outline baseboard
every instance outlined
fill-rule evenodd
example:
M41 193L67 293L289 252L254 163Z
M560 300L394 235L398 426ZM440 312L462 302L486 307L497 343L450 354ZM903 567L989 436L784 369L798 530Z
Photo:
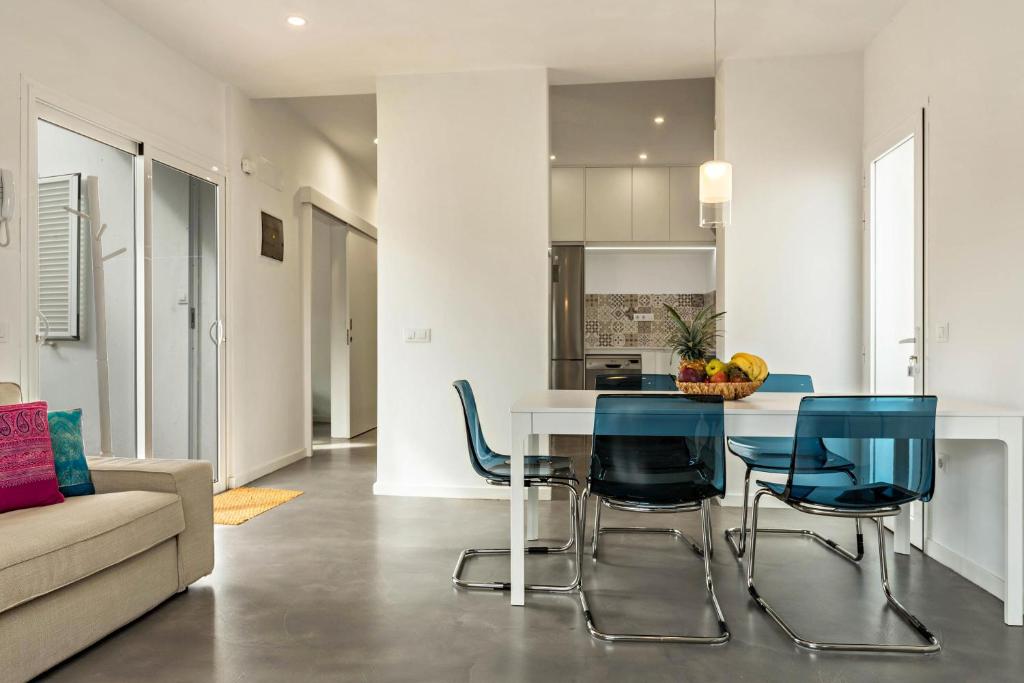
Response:
M448 486L420 485L404 483L390 483L378 481L373 484L373 495L384 496L423 497L465 499L490 499L507 500L509 495L509 487L484 485L478 486ZM547 487L538 487L538 500L551 500L551 489Z
M736 493L734 494L726 494L723 498L719 499L719 504L724 507L732 507L741 508L743 504L743 493ZM763 497L760 504L760 508L787 508L785 504L771 496ZM753 490L750 499L751 505L753 501Z
M293 463L303 459L307 456L307 452L304 447L293 452L275 459L258 467L242 472L236 473L228 478L227 484L229 488L237 488Z
M952 570L1001 600L1005 599L1005 580L963 555L932 539L928 539L925 543L925 554Z

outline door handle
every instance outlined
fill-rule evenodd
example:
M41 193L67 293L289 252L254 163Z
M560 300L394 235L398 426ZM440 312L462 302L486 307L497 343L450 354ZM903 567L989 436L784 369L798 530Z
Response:
M218 319L212 322L209 328L208 333L211 340L218 347L223 340L222 331L222 321ZM213 333L215 328L217 331L216 335Z
M910 338L900 339L897 343L900 344L916 344L917 341L915 336Z

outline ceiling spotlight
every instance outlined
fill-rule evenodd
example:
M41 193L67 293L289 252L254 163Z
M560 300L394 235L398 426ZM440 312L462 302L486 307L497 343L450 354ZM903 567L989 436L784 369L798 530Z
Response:
M375 137L373 140L373 142L376 146L379 142L379 138Z
M549 158L551 161L555 161L556 159L556 155L552 154L549 157Z
M287 23L294 27L301 27L306 25L307 21L304 17L297 15L292 15L287 18Z
M218 172L219 170L218 166L212 166L211 169L214 172Z
M647 160L648 156L646 153L641 153L638 155L640 160Z
M655 124L659 125L663 124L665 120L663 116L657 116L653 119Z

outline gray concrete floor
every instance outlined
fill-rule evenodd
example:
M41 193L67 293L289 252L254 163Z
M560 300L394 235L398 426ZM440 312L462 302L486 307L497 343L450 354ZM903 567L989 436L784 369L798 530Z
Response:
M306 494L243 525L216 528L217 564L215 574L46 675L52 681L717 681L1021 681L1024 670L1024 631L1003 626L1001 602L920 553L889 562L896 595L942 639L943 651L934 656L815 654L796 648L748 598L741 568L720 537L723 528L737 524L738 510L715 507L714 580L734 639L724 646L608 644L591 639L574 596L528 595L526 608L510 608L506 593L456 591L448 581L460 548L505 545L508 539L506 502L374 497L375 433L351 441L321 440L315 456L267 476L256 484L303 489ZM801 538L765 537L759 549L758 574L761 593L800 631L823 638L915 642L916 635L886 607L878 579L876 534L867 528L868 555L859 569ZM702 564L695 555L669 537L603 536L601 562L585 557L584 581L599 623L608 630L640 629L690 633L715 631L711 609L704 595ZM770 509L764 515L769 524L809 524L845 543L852 539L852 522L826 520ZM535 556L528 559L527 574L534 581L566 581L572 569L569 558ZM673 523L697 536L697 515L653 517L605 513L605 524ZM569 531L564 501L542 503L542 532L553 540ZM468 576L494 580L508 575L507 560L486 557L469 566Z

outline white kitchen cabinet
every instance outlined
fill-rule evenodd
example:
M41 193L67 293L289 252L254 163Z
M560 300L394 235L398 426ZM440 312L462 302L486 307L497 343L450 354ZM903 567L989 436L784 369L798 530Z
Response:
M586 241L591 242L627 242L632 240L632 169L615 167L586 168L585 183L586 205Z
M711 230L699 227L699 169L695 167L672 167L670 175L670 240L674 242L714 242L715 238Z
M555 167L551 169L550 184L550 241L561 241L582 242L585 238L586 203L585 182L585 169L581 167Z
M666 167L633 167L632 172L632 241L647 241L664 242L670 240L670 169Z

